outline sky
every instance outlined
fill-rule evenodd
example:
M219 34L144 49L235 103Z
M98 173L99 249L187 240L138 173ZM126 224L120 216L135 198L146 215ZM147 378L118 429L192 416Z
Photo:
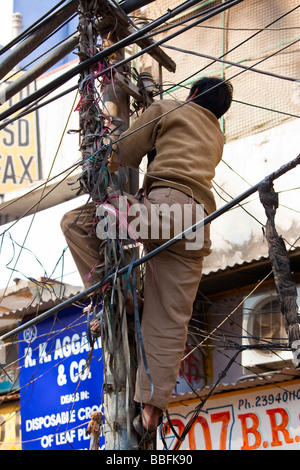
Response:
M4 46L10 42L13 38L12 21L12 13L21 13L23 18L23 29L24 31L51 9L60 2L56 0L0 0L0 3L5 5L1 11L0 20L0 45ZM38 57L63 39L76 32L78 19L76 18L69 22L28 56L25 60L21 61L21 66L27 66L34 59ZM61 61L60 61L58 65L62 65L75 58L74 54L71 54ZM1 56L0 61L3 59Z

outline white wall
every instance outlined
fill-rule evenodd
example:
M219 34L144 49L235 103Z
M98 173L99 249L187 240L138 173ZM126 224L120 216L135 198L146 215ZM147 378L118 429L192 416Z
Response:
M1 46L5 46L6 44L12 40L12 24L13 4L13 0L0 0L1 9L0 22L0 44Z
M39 109L40 146L42 165L43 178L47 178L51 169L51 175L56 175L78 161L80 157L79 146L79 138L78 133L68 133L68 131L79 129L79 113L73 109L77 105L79 98L75 90ZM68 70L77 64L73 62L67 66L63 66L52 72L44 74L37 82L38 89L43 87ZM46 100L53 98L59 94L69 89L78 83L78 74L75 77L52 93Z
M236 197L271 173L298 156L299 152L298 138L300 129L300 120L294 120L265 132L226 144L224 149L223 160L217 168L215 182L224 190L216 189L228 202L231 198L223 191L225 191L232 197ZM220 269L267 255L267 244L263 236L262 226L266 221L265 213L258 197L258 192L246 199L244 207L251 215L247 214L242 208L234 208L211 223L211 234L213 245L213 252L205 261L205 273ZM273 182L276 191L285 191L278 195L280 206L277 211L275 219L277 230L288 242L287 248L296 241L300 233L299 200L299 190L286 191L295 188L299 188L300 167L299 166ZM216 195L217 207L223 206L226 202ZM296 246L300 245L299 240ZM233 170L229 169L228 164Z
M19 277L23 280L26 276L37 278L44 276L49 276L53 279L58 278L64 282L75 285L81 285L82 283L68 249L63 260L56 265L66 246L65 240L60 229L60 219L66 211L85 202L88 197L82 197L56 206L38 213L34 216L25 217L14 224L13 222L0 226L0 235L4 233L3 243L0 247L0 288L4 288L8 283L12 284L14 278ZM68 133L70 129L78 129L79 118L78 113L74 111L74 100L76 93L72 92L39 110L40 148L43 181L57 175L73 165L80 159L79 142L78 134ZM45 74L38 81L38 88L55 79L57 75L65 72L68 67L62 67L56 71ZM19 203L12 204L10 210L17 214L26 212L27 207L22 198ZM49 96L54 96L78 82L78 76ZM55 191L61 191L60 197L62 201L67 200L66 191L73 197L73 187L67 188L63 193L60 186ZM18 244L22 246L25 240L25 247L21 251L21 255L18 259L19 248ZM40 184L36 180L29 188ZM67 66L73 68L75 62ZM12 274L12 268L16 268L16 272ZM13 194L7 194L8 197L13 197ZM66 176L65 172L62 177Z
M37 279L41 277L49 277L65 283L78 286L83 284L78 274L72 257L68 249L65 251L67 245L60 227L60 221L65 212L86 202L87 197L83 196L42 211L33 216L24 217L15 224L11 223L0 227L0 234L4 233L0 249L0 289L13 284L13 278L27 279L25 277L31 277ZM16 270L12 274L12 269Z

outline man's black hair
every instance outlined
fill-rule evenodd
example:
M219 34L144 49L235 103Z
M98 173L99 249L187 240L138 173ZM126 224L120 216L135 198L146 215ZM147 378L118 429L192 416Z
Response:
M192 97L195 92L195 97L192 98L192 101L201 106L209 110L219 119L222 115L226 113L230 106L232 101L233 92L233 88L230 82L221 79L216 77L204 77L193 84L190 91L188 99Z

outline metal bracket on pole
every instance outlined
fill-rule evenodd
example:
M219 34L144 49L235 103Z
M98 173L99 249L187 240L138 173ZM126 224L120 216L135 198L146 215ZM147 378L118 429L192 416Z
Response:
M141 102L143 98L140 92L140 89L135 85L127 78L122 74L120 72L116 71L114 77L114 83L124 90L125 92L134 98L137 102Z
M102 6L106 5L106 8L111 10L113 16L118 23L118 31L120 38L124 38L136 32L135 28L129 20L128 16L124 12L117 3L110 0L102 0ZM169 71L174 73L176 70L176 63L159 47L157 47L152 49L149 53L159 64L164 67ZM147 47L156 43L152 38L146 37L145 38L141 37L135 42L142 49L148 48Z

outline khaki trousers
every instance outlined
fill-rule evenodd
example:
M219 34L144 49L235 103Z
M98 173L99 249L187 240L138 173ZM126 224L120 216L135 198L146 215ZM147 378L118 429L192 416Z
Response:
M210 246L209 225L206 224L200 246L194 249L193 241L181 240L174 245L147 261L146 268L144 290L144 305L141 325L143 341L151 379L150 383L143 361L138 372L135 393L135 401L154 405L164 411L167 406L176 383L180 365L187 337L187 327L192 314L193 304L201 278L203 257L211 253ZM73 257L86 288L100 281L91 273L91 269L99 260L99 250L101 241L92 229L95 223L95 207L92 203L69 212L62 219L61 226ZM193 217L197 216L199 205L193 199L184 193L170 188L157 187L152 189L148 195L139 199L127 194L128 208L139 202L146 208L141 224L145 223L151 229L151 218L149 214L156 214L159 205L165 204L168 208L175 205L192 212ZM148 235L141 240L145 247L146 252L151 251L166 241L162 236L153 238L148 230ZM174 225L176 225L176 210L174 214L167 214L171 223L170 239L174 234ZM159 214L160 236L165 225L164 217ZM118 197L108 201L113 207L118 208ZM151 383L154 391L151 397ZM128 217L129 223L134 219ZM179 233L182 228L179 223Z

